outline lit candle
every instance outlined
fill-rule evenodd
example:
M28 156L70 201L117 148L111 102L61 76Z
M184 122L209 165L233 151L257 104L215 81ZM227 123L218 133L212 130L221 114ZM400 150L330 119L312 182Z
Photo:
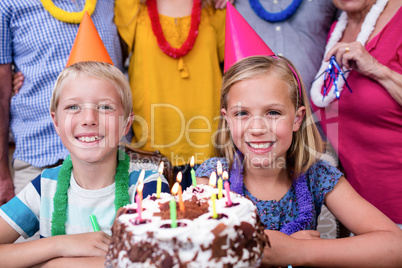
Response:
M212 218L216 219L218 216L216 212L216 203L215 205L216 194L214 190L214 188L211 196L212 208ZM216 174L217 173L213 172L212 173L210 176L209 185L215 188L216 184Z
M157 180L157 198L160 198L160 196L162 184L161 176L162 176L164 168L164 163L162 160L159 166L158 173L159 171L159 176Z
M225 180L224 185L224 187L226 191L227 202L226 203L227 206L231 206L232 204L230 194L230 186L228 180L228 175L227 171L224 171L223 174L223 179Z
M174 195L177 193L177 188L176 190L173 186L172 189L172 194L173 194L171 199L169 203L170 212L171 224L171 228L176 228L177 226L177 218L176 203Z
M172 189L172 193L174 192L178 194L179 204L179 209L180 211L184 211L185 210L184 205L182 198L182 193L180 189L180 186L178 182L177 182L173 185Z
M222 185L223 184L222 179L222 165L220 161L218 161L217 164L218 183L218 199L219 199L223 198L222 189L223 188Z
M180 183L182 180L182 173L180 172L178 172L176 180L178 181L174 184L173 188L174 187L175 187L177 183L178 190L179 202L179 207L180 211L184 211L185 209L184 203L182 199L182 188L180 184Z
M137 219L138 221L142 221L142 200L143 198L142 193L144 185L145 184L141 181L140 181L138 186L137 189L136 201L137 207L137 212L138 216Z
M196 187L197 186L195 172L193 168L194 166L194 156L192 156L191 159L190 163L191 169L191 173L192 183L193 187Z

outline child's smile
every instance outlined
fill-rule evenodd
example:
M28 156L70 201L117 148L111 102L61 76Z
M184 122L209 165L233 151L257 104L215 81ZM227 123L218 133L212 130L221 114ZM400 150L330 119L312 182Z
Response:
M293 131L299 129L294 124L296 114L294 105L290 99L288 85L274 75L267 74L262 76L245 80L238 82L232 86L227 97L227 109L222 109L222 113L225 117L228 123L231 132L232 138L236 146L255 167L268 167L275 163L276 159L281 158L286 159L286 154L292 142ZM281 168L283 164L281 160Z
M54 116L55 124L57 130L62 140L66 147L70 152L72 157L76 156L81 160L85 162L96 162L102 160L115 150L118 143L124 132L124 113L121 98L119 94L112 84L107 81L81 75L75 79L70 81L65 85L60 94L58 107Z

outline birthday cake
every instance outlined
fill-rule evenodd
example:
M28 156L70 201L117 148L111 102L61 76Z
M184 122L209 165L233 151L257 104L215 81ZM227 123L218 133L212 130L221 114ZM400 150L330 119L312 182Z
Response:
M254 204L249 200L231 191L228 199L224 192L223 197L218 199L218 194L213 206L211 198L213 193L218 193L218 189L205 185L199 185L195 187L191 186L181 195L185 210L180 210L180 199L175 195L176 215L171 218L172 196L166 193L161 193L158 199L155 194L142 200L142 211L140 217L137 211L137 204L131 204L122 208L118 211L112 229L112 239L106 259L106 267L224 267L255 267L259 265L263 250L268 241L267 237L264 233L264 228L258 218Z

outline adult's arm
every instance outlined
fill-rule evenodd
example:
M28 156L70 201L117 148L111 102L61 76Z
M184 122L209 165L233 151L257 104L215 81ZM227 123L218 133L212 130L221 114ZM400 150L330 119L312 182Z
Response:
M402 75L379 63L377 59L370 55L367 51L361 44L362 43L356 41L351 43L339 42L329 51L325 57L325 60L328 61L332 55L335 55L338 63L339 63L347 69L351 68L356 71L375 80L384 87L394 100L402 106ZM348 52L346 48L349 48Z
M14 191L14 187L9 167L9 159L8 161L9 153L8 147L9 135L10 111L10 101L12 93L12 77L11 64L0 64L0 130L0 196L0 206L8 201L15 195Z

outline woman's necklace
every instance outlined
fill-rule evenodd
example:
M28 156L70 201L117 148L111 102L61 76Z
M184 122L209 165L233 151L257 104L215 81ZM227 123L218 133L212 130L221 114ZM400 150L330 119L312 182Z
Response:
M302 1L303 0L293 0L291 4L285 9L281 11L276 13L272 13L265 10L263 6L261 4L259 0L249 0L250 5L256 14L261 18L269 22L278 22L283 21L291 17L296 12L300 5Z
M293 187L294 187L299 208L299 217L284 225L280 230L282 232L289 235L295 232L305 229L311 221L313 217L313 207L312 197L307 185L307 181L304 174L293 181ZM231 190L239 194L244 196L243 189L243 160L244 158L240 151L237 151L235 155L233 166L230 172L230 186Z
M54 210L52 215L51 236L66 234L65 229L65 224L67 221L68 197L67 191L70 185L71 173L73 167L70 154L64 161L58 175L56 191L53 200L53 206ZM125 156L124 160L119 160L116 170L115 181L115 208L116 212L121 207L127 205L129 202L129 165L130 159L128 155L119 150L118 155L124 155Z
M171 46L167 41L165 37L160 23L156 0L147 0L147 4L149 16L151 23L153 32L157 39L158 44L161 50L166 54L174 58L179 58L184 56L193 48L198 32L200 22L201 14L201 0L194 0L193 5L191 17L191 24L188 36L186 40L179 49L171 47Z
M63 22L76 24L80 23L82 19L84 14L86 11L91 15L92 15L95 9L97 2L97 0L86 0L85 5L82 11L80 12L68 12L61 9L56 6L52 1L53 0L41 0L43 6L52 16L60 21L64 21Z
M369 12L365 18L360 31L357 37L356 41L360 42L364 46L374 29L377 21L379 17L383 11L389 0L378 0L371 8ZM330 103L336 99L335 90L335 86L333 85L328 93L324 96L321 92L324 84L324 80L316 78L311 87L311 98L313 103L318 107L327 107ZM338 43L342 36L347 24L347 16L346 12L342 12L336 25L330 37L326 46L324 55L327 55L328 51L336 44ZM319 77L328 67L328 63L323 60L317 76ZM345 83L343 79L338 79L338 83L337 87L339 91L339 95L342 91ZM344 72L345 81L350 73L348 72Z

